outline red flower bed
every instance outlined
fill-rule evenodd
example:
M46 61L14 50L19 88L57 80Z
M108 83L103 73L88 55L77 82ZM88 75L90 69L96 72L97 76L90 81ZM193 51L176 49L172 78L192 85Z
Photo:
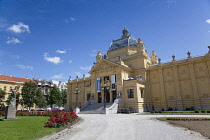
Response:
M49 121L45 123L46 128L47 127L58 127L66 125L69 123L71 123L77 119L78 117L74 112L70 111L71 112L63 111L16 111L16 116L50 116L51 118L47 120ZM0 116L6 115L4 111L0 111Z
M0 111L0 116L4 116L5 115L5 111Z
M67 112L64 111L60 112L52 112L56 114L58 113L58 115L56 116L54 116L47 120L49 121L45 123L45 126L48 127L58 127L66 125L69 123L71 123L77 119L79 117L73 112Z

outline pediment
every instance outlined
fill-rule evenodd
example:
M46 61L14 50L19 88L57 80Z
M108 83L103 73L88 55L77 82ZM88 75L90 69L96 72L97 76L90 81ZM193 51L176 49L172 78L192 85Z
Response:
M107 60L103 60L97 64L96 65L96 66L92 68L92 70L88 73L91 73L96 72L109 70L115 68L120 67L120 65L109 61Z

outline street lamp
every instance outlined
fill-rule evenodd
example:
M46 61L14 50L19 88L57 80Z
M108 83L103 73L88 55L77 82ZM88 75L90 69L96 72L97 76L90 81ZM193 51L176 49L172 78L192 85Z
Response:
M74 92L76 95L76 109L78 106L78 95L80 92L80 91L77 86L74 91Z
M104 91L104 108L106 108L106 84L104 84L104 87L101 87L101 90Z
M77 86L74 91L74 92L76 95L76 105L74 111L76 114L80 112L80 109L78 107L78 95L80 92L80 91Z
M107 90L109 89L108 85L107 87L105 82L104 87L100 87L102 88L100 89L104 91L104 108L106 108L106 98Z

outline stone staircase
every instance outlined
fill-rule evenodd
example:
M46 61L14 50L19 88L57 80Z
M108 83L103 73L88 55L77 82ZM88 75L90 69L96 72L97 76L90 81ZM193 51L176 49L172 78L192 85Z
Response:
M80 111L79 114L101 114L102 110L104 107L104 103L96 103L89 105ZM112 106L113 103L106 103L106 108L110 108L108 107Z

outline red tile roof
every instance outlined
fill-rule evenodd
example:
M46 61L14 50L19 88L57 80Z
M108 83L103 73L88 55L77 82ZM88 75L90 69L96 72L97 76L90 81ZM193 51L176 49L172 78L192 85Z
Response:
M34 80L32 79L23 78L10 76L4 75L0 75L0 81L4 81L15 82L30 82L30 81L34 82Z

